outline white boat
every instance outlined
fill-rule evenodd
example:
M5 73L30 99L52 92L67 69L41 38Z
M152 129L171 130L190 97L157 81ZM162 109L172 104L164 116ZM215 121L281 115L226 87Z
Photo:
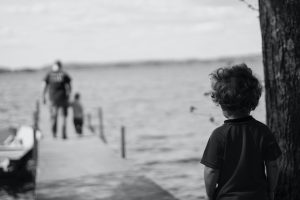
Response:
M14 170L13 163L18 164L18 161L27 162L27 159L23 159L26 155L28 158L28 159L32 159L32 155L28 155L33 153L34 145L34 131L32 127L28 126L22 126L18 128L11 128L5 129L0 131L1 136L0 139L0 173L12 171ZM41 133L38 131L36 131L36 136L37 140L41 138Z

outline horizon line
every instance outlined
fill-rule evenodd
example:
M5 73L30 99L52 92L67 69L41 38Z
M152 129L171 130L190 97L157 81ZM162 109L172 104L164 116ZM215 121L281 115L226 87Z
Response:
M116 66L127 65L134 64L132 65L143 64L160 64L173 63L194 62L205 62L222 60L238 58L251 57L261 57L262 53L253 53L236 55L232 55L222 56L207 58L198 58L194 57L188 58L169 58L145 59L126 60L114 61L65 61L67 62L62 61L63 64L67 66L69 65L73 65L84 64L89 65L96 64L106 66ZM47 63L49 64L44 64L36 66L32 65L32 66L28 65L20 66L22 65L16 66L10 66L0 65L0 71L12 71L10 72L19 71L24 71L28 70L28 71L32 70L32 71L45 69L46 68L50 66L51 64ZM56 59L59 60L61 59Z

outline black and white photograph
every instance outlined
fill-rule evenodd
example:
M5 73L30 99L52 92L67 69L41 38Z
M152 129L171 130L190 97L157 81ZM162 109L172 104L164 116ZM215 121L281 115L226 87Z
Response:
M294 0L90 0L0 0L0 200L300 200L300 1Z

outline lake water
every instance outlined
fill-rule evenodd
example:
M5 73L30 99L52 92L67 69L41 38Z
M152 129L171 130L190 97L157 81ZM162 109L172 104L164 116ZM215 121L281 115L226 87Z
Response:
M219 108L212 103L209 97L203 94L210 90L209 75L214 69L227 64L221 61L207 63L176 66L148 66L74 69L67 70L73 79L73 91L81 93L85 111L93 116L93 123L97 125L97 108L103 107L105 132L110 147L119 153L120 145L120 127L125 125L127 136L127 158L136 163L137 170L151 178L180 199L185 200L203 199L205 195L203 176L203 167L199 162L208 139L213 129L222 124L224 119ZM31 73L12 73L0 74L0 127L6 127L11 124L32 124L32 113L36 99L41 99L42 93L42 80L45 75L45 70ZM265 121L264 100L262 99L258 108L253 114L258 120ZM262 66L259 60L251 60L247 62L262 79ZM190 106L196 107L195 113L190 113ZM214 123L209 119L214 118Z

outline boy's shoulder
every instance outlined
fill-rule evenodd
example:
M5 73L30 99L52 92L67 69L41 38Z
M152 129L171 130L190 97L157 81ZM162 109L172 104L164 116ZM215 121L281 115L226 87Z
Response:
M253 118L254 119L252 124L251 125L257 129L259 129L261 132L266 134L271 133L271 131L269 127L265 124Z
M218 127L213 130L210 137L213 138L218 139L216 138L221 139L225 138L226 129L228 128L225 126L227 125L223 124L222 125Z
M253 118L253 120L251 120L251 122L243 124L246 126L250 126L256 129L259 129L262 133L266 133L267 134L271 132L269 127L265 124ZM211 135L212 135L216 137L225 137L225 135L231 127L231 124L227 124L225 123L214 129Z

